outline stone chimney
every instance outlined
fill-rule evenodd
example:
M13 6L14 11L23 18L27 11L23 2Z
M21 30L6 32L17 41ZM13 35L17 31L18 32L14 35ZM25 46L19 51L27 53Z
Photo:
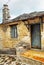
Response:
M10 18L9 9L7 4L4 4L3 7L3 23L6 23L9 19Z

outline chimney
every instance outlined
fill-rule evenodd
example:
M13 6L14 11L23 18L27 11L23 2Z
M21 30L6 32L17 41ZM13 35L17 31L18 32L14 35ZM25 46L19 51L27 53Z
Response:
M10 18L9 9L7 4L4 4L3 7L3 23L6 23L9 19Z

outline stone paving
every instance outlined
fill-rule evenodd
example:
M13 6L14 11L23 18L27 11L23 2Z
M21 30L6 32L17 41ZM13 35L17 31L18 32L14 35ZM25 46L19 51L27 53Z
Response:
M31 59L29 59L22 57L18 58L14 55L0 55L0 65L44 65L44 64L43 64L39 62L37 62Z
M23 56L22 58L21 53L26 51L27 50L22 48L24 47L20 47L18 48L17 46L16 51L16 56L15 54L11 55L13 54L0 54L0 65L44 65L44 63L39 62L30 58L31 59L24 57Z
M14 65L11 63L15 63L13 64L15 65L16 58L12 56L8 55L0 55L0 65L11 65L9 64Z
M18 60L16 56L14 55L6 55L2 54L4 55L0 55L0 65L30 65L28 64L27 64L23 62L23 63L19 61Z

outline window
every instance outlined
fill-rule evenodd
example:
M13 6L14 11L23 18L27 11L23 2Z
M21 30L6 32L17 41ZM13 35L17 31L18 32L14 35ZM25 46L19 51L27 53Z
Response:
M13 25L12 27L11 25L11 38L17 38L18 37L17 30L17 25Z

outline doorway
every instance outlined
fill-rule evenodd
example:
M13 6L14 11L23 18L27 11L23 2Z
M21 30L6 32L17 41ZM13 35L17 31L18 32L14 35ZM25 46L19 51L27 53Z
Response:
M41 49L41 35L40 28L40 24L32 24L31 27L31 47L37 49Z

